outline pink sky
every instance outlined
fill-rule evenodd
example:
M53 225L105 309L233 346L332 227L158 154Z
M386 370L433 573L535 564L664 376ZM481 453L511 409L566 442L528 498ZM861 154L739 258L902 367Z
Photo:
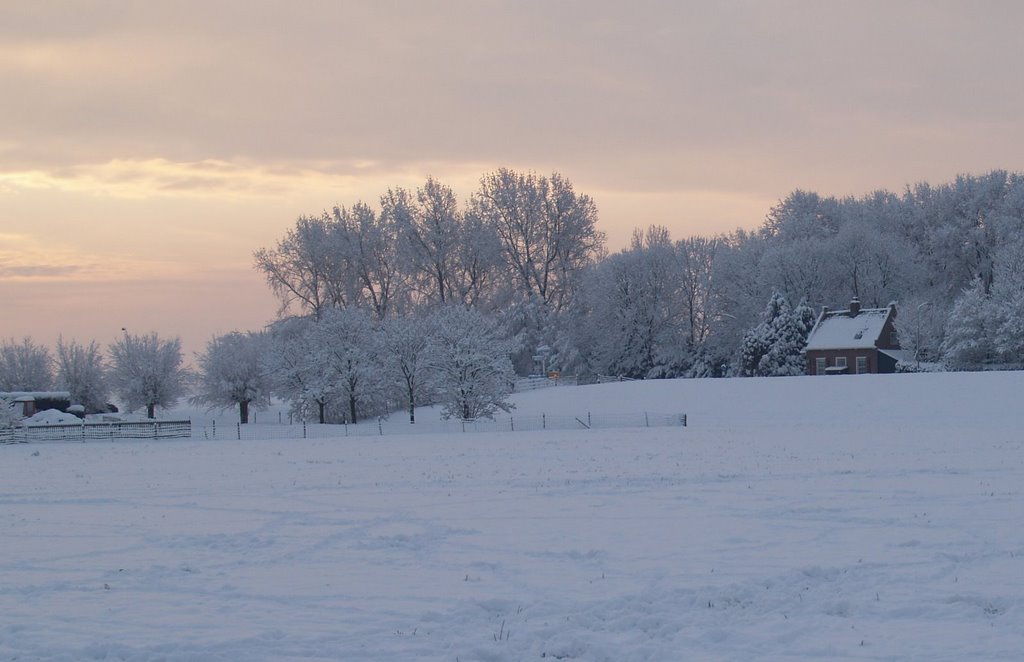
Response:
M562 173L597 202L612 250L622 247L635 226L666 225L676 238L756 227L773 204L797 187L834 195L854 195L999 168L1024 171L1024 79L1020 66L1023 7L1017 3L864 2L613 3L609 2L114 2L46 3L14 1L0 7L0 294L0 338L28 336L51 345L59 335L107 344L125 328L180 336L191 353L216 333L258 328L275 317L276 304L252 265L252 250L273 244L299 215L361 200L372 202L389 186L417 187L431 174L467 197L481 175L499 167Z

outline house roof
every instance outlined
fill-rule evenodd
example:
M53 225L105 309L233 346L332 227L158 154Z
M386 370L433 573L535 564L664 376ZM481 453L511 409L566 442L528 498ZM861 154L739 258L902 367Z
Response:
M900 363L908 364L914 362L915 360L914 352L907 350L880 349L879 352L888 356Z
M875 348L891 310L891 306L884 308L861 309L854 317L849 310L831 311L823 312L808 337L807 350L856 349Z

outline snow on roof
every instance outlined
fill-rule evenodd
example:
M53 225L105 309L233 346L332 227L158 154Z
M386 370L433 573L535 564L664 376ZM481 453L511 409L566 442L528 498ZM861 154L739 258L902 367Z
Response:
M888 356L894 359L898 362L906 364L915 362L914 353L908 350L880 349L879 352Z
M70 399L70 392L66 391L12 391L10 392L0 392L0 398L7 400L19 400L25 398L55 400L62 400Z
M889 308L878 308L876 309L863 309L854 317L850 317L849 311L834 311L825 313L812 330L808 338L807 350L852 349L873 348L880 336L889 314Z

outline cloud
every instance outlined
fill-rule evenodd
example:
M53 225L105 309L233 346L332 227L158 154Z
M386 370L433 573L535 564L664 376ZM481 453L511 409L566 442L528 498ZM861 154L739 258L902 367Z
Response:
M942 135L953 153L1012 159L1024 151L1018 120L1024 110L1024 84L1003 64L1017 60L1020 8L1003 4L999 16L971 6L861 3L849 7L808 2L706 4L641 2L626 6L611 2L394 4L341 2L298 5L257 2L126 3L22 8L8 21L0 52L0 81L10 102L0 106L0 127L14 127L4 161L23 171L51 170L69 163L226 163L249 167L291 162L323 174L367 164L382 172L398 172L426 163L484 163L477 173L502 165L599 173L602 187L617 177L623 187L663 189L684 176L683 186L726 190L736 186L736 164L769 162L769 167L746 175L741 186L765 191L779 184L774 172L820 175L823 170L841 171L850 157L884 162L894 187L916 177L931 158L913 159L930 138ZM171 192L232 189L208 168L194 177L153 173L152 188ZM1003 137L978 146L979 137L994 129ZM273 178L260 177L258 186L277 192ZM900 157L877 153L892 144ZM927 136L912 135L925 125Z
M0 278L12 283L43 282L57 282L112 281L135 278L145 275L172 275L177 271L183 274L187 269L169 264L134 258L130 255L119 255L116 250L93 252L76 247L59 238L49 238L16 233L0 233Z

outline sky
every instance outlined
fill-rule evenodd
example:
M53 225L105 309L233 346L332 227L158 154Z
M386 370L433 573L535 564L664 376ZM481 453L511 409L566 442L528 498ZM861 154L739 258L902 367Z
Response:
M125 329L181 337L190 356L216 334L260 328L277 315L277 303L253 266L252 251L274 245L299 216L362 200L373 204L390 187L416 188L432 175L468 199L482 175L502 167L566 176L578 191L594 197L610 251L623 248L635 226L665 225L675 238L758 227L771 207L797 188L842 197L1002 169L1024 172L1024 43L1019 36L1024 4L1013 2L787 2L427 1L387 2L305 1L47 2L9 0L0 6L0 336L53 344L59 335L107 345Z

